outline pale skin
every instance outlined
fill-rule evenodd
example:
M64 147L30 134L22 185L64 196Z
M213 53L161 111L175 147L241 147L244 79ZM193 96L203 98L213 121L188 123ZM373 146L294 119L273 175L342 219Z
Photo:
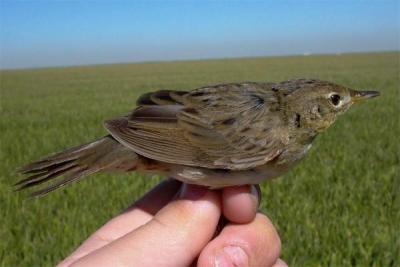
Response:
M259 194L255 186L247 186L229 187L222 190L209 190L203 187L183 184L173 180L167 180L157 186L126 210L111 220L95 232L78 248L57 266L63 267L70 266L78 267L89 266L144 266L160 266L170 267L188 266L211 267L250 266L281 267L288 266L279 258L281 245L278 233L268 218L257 211L259 200ZM220 220L224 216L224 223Z

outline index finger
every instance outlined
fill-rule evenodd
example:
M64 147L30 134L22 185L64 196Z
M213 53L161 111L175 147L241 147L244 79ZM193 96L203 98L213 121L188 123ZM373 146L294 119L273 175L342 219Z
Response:
M79 259L104 246L130 232L151 220L155 214L172 199L179 190L182 183L171 179L162 182L146 194L121 214L115 217L104 225L94 233L78 248L58 265L59 267L66 266Z

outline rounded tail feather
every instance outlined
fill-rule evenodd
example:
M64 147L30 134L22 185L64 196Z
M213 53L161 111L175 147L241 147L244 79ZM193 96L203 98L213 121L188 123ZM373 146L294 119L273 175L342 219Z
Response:
M30 176L16 183L17 191L39 185L46 182L56 180L53 184L30 194L32 196L41 196L64 186L91 174L104 171L130 171L136 168L138 161L138 155L131 150L123 146L110 136L107 136L87 144L81 145L64 151L27 165L18 170L18 173ZM56 179L60 177L64 177L61 179Z

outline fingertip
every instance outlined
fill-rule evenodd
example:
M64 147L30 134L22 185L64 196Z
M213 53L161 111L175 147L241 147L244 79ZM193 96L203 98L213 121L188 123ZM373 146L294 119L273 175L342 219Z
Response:
M278 261L281 249L280 239L274 227L268 218L264 215L258 213L253 221L248 224L230 224L225 227L220 234L209 243L202 251L198 259L198 266L204 267L213 266L274 266L274 264L283 264Z
M259 203L260 194L258 186L252 185L245 185L243 186L239 186L224 188L222 192L222 210L225 217L230 221L234 223L248 223L252 221L255 217Z
M162 209L155 215L153 220L141 230L147 235L155 236L158 239L169 241L164 243L153 244L151 248L161 252L159 256L162 261L174 263L172 266L186 266L198 256L201 250L212 238L216 229L221 213L221 201L219 191L211 190L202 186L187 184L183 184L177 198ZM183 258L182 251L186 251Z

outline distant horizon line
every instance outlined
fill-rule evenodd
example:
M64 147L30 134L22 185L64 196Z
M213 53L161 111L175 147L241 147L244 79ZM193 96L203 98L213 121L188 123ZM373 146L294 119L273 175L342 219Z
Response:
M30 70L53 69L73 68L78 67L91 67L102 66L121 65L159 63L185 62L198 61L228 60L243 59L271 58L284 57L299 57L322 56L335 56L355 54L368 54L391 53L400 53L400 48L397 50L380 50L362 51L342 52L338 52L316 53L307 52L296 54L287 54L271 55L249 56L241 56L205 58L178 59L152 60L145 60L125 62L111 62L88 64L60 65L39 66L35 67L25 67L3 68L0 64L0 72L7 71L21 71Z

